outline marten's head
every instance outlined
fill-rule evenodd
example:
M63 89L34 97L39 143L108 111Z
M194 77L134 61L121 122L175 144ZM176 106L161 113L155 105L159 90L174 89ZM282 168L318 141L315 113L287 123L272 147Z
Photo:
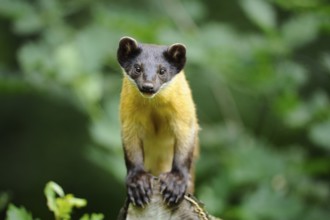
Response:
M180 44L174 44L170 46L153 45L138 43L135 39L128 37L124 37L120 39L117 57L119 63L124 70L128 77L137 87L143 96L148 97L153 97L170 82L173 77L181 71L184 67L186 59L186 49L184 45Z

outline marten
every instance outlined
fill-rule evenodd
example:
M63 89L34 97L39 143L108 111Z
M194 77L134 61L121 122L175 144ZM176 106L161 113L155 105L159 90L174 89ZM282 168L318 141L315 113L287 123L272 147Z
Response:
M155 175L159 177L160 185L160 190L167 205L175 205L182 201L186 193L194 193L194 162L198 153L198 135L199 127L195 107L190 89L183 70L186 62L186 49L184 45L178 43L168 46L139 43L131 37L124 37L120 39L117 57L124 74L120 102L121 135L127 172L126 183L128 200L135 205L142 207L150 202L152 191L152 181Z

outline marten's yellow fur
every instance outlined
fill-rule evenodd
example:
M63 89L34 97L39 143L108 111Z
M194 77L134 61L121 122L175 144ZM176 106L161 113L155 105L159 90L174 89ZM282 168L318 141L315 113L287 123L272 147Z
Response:
M125 143L136 143L130 145L140 147L138 142L142 141L144 157L144 165L146 170L157 176L162 173L171 171L174 151L175 137L178 140L193 141L195 146L194 155L196 156L198 150L197 135L198 127L194 104L192 101L191 92L183 71L173 78L165 88L161 89L155 97L151 98L144 98L132 81L125 75L123 81L120 108L122 128L122 137ZM128 154L135 154L136 150L133 148L126 149ZM192 149L179 149L184 153ZM190 142L182 145L190 148Z

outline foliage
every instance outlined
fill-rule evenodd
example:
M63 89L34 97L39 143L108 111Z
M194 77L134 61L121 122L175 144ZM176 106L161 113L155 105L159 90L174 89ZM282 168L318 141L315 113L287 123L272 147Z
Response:
M76 198L71 194L65 195L63 189L59 185L54 182L48 182L45 187L45 195L47 199L47 203L48 207L54 214L55 220L69 220L73 218L71 216L74 208L80 208L86 206L87 202L85 199ZM6 220L33 220L32 215L23 207L19 208L12 204L11 204L7 211L7 215ZM90 215L85 213L79 220L103 220L103 214L96 214L94 213Z
M6 220L33 220L33 218L31 214L23 207L19 208L11 204L8 209L7 212L7 216Z
M3 0L0 5L0 104L0 171L3 176L0 183L1 198L24 201L33 191L38 191L45 180L54 179L66 180L65 187L75 187L80 193L85 192L95 203L93 208L100 208L114 217L122 204L117 198L125 198L124 186L125 170L121 146L118 113L118 103L121 84L121 71L116 60L117 43L121 36L129 35L141 41L163 44L182 42L188 47L186 73L191 85L201 125L201 156L197 165L197 197L203 200L211 213L226 219L302 219L325 219L329 216L330 192L329 186L330 168L330 107L329 103L330 83L330 8L326 0L243 0L235 1L187 0L157 1L143 0L139 2L102 0L97 1L77 0L69 1L47 0ZM39 213L36 200L30 197L26 204L34 204L33 213ZM60 196L69 207L73 208L70 198ZM8 190L18 192L12 197ZM35 188L23 186L23 182ZM0 210L5 205L0 202Z

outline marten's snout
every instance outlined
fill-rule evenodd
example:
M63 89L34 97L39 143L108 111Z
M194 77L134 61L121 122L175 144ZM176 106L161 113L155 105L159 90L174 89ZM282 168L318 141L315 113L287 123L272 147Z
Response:
M155 93L154 88L154 87L153 83L149 82L146 82L142 84L141 88L141 92L146 93Z

